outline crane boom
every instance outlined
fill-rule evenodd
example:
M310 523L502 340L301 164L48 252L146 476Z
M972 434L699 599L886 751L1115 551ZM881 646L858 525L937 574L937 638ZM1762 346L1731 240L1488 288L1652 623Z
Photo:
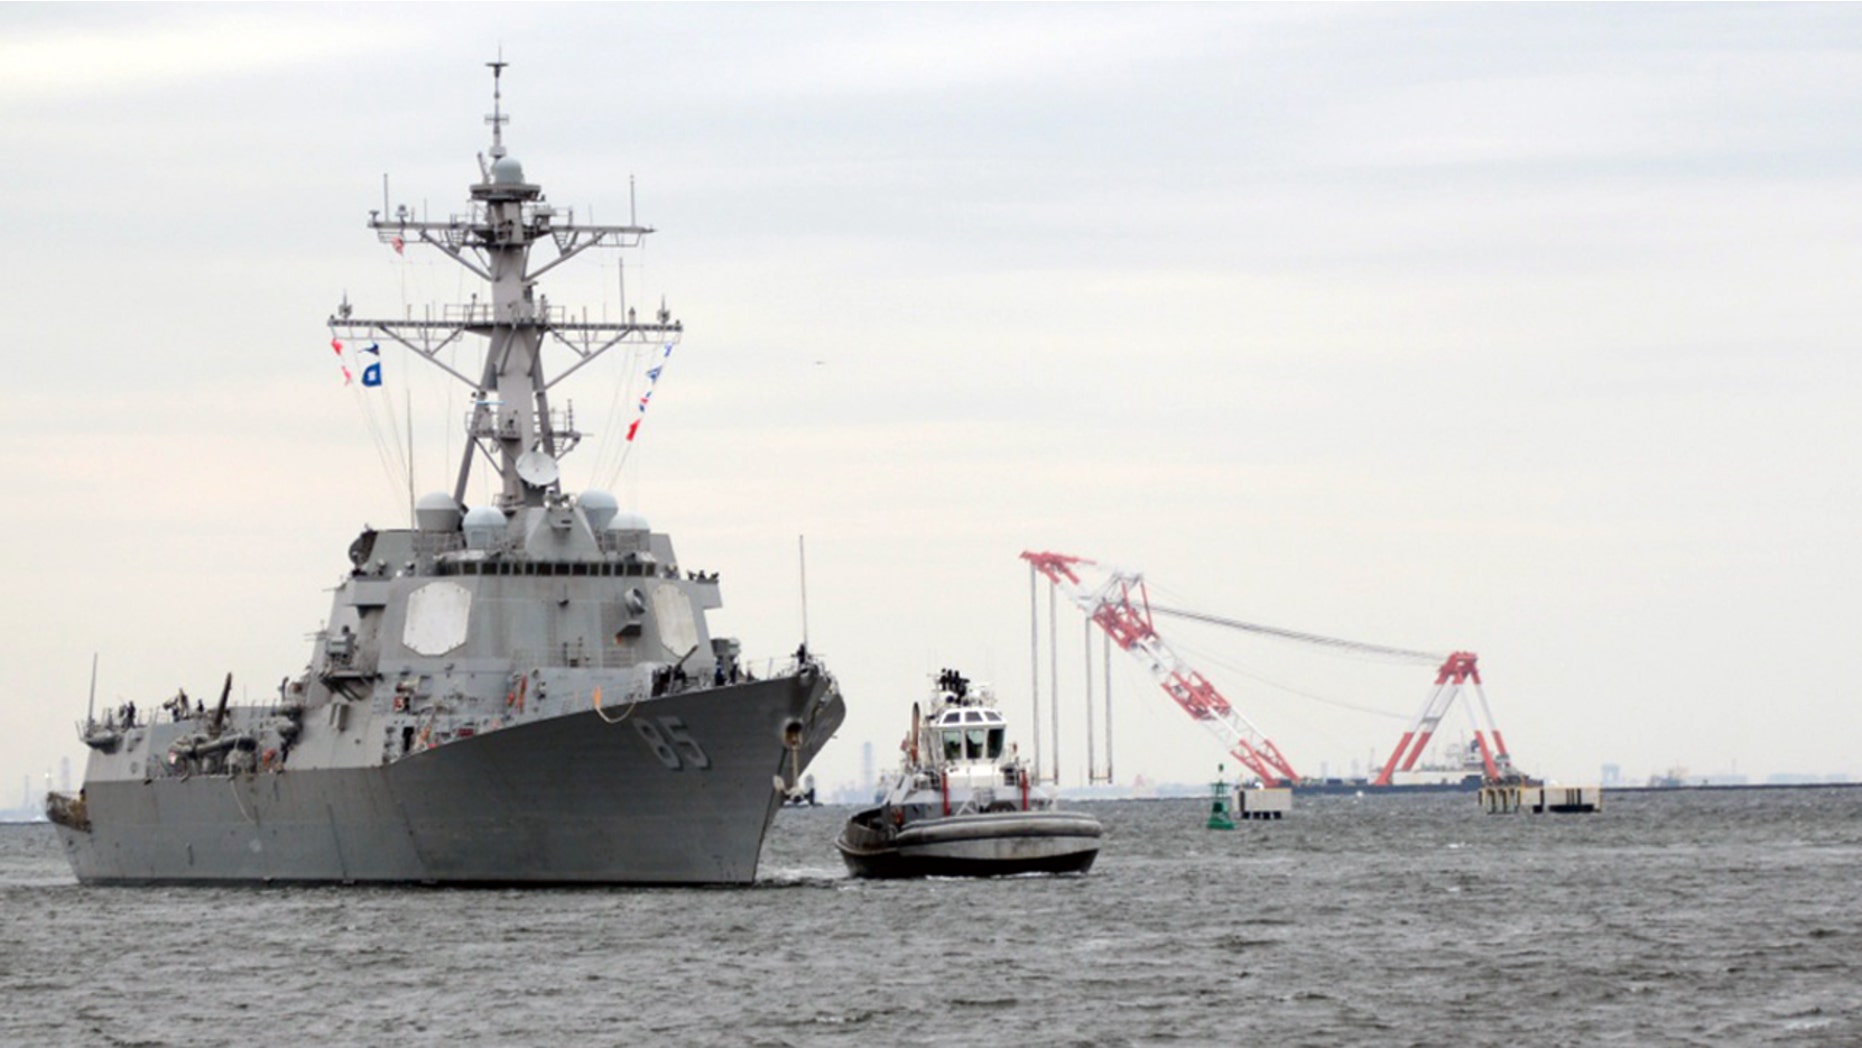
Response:
M1489 781L1512 779L1517 775L1481 686L1476 654L1470 652L1457 652L1448 656L1440 666L1434 687L1410 729L1404 733L1373 784L1381 786L1392 785L1394 774L1411 770L1419 759L1437 727L1464 688L1472 692L1475 699L1464 705L1482 761L1485 778ZM1479 721L1472 703L1478 699Z
M1150 605L1153 612L1299 642L1413 661L1440 662L1432 692L1374 780L1374 785L1389 786L1397 773L1412 771L1438 727L1464 689L1474 696L1463 705L1487 781L1508 781L1518 777L1481 685L1476 653L1461 651L1446 655L1354 641L1249 623L1204 613Z
M1117 644L1140 661L1172 700L1221 740L1230 754L1269 786L1292 782L1299 778L1277 747L1206 679L1174 653L1152 627L1152 612L1141 574L1108 569L1106 580L1089 589L1073 567L1094 564L1091 560L1057 553L1024 551L1020 556L1044 576Z

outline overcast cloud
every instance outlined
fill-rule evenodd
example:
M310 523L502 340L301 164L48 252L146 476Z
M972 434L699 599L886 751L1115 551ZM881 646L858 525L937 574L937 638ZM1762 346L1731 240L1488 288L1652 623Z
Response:
M631 304L669 303L688 328L615 491L674 539L686 566L722 572L726 606L715 621L759 657L792 651L801 633L796 536L807 535L810 641L841 677L851 715L816 769L824 786L855 779L864 741L889 762L913 701L945 664L995 683L1012 715L1027 718L1029 586L1021 549L1058 549L1141 570L1176 604L1235 618L1407 647L1477 650L1494 710L1521 765L1565 781L1595 781L1605 761L1626 772L1858 773L1854 595L1861 587L1856 276L1862 217L1862 13L1851 5L901 6L144 7L0 5L0 123L7 155L0 293L11 328L0 465L14 537L7 547L0 804L78 745L90 656L101 652L99 703L210 693L227 670L254 700L303 667L355 530L405 522L406 482L384 469L360 402L330 361L323 320L345 293L366 313L452 301L472 291L441 258L396 258L363 227L389 175L394 199L440 215L462 207L491 102L484 62L504 49L508 145L554 202L600 221L625 217L634 176L640 219L662 230L625 274ZM1379 761L1429 689L1431 669L1351 662L1200 627L1165 631L1307 773ZM1131 665L1118 664L1118 776L1194 780L1223 755ZM419 488L448 486L460 391L394 356L388 373L414 397ZM627 362L616 359L571 389L583 426L615 435ZM560 304L615 298L612 259L544 288ZM572 484L609 483L597 438L564 465ZM1066 780L1083 774L1083 724L1073 715L1062 745ZM1078 616L1061 621L1066 674L1080 663Z

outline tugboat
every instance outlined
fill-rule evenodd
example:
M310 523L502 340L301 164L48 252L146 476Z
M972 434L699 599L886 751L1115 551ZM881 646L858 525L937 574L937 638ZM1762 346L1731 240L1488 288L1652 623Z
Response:
M436 366L471 391L456 484L417 500L410 528L360 532L307 666L262 703L229 705L230 676L213 706L180 695L139 717L133 703L85 722L80 735L91 751L81 792L50 797L47 810L80 883L742 884L754 880L761 846L776 813L845 715L836 680L804 644L791 656L749 660L736 639L711 635L706 613L721 606L717 573L682 571L670 538L604 491L568 492L559 480L559 461L581 441L571 408L551 407L558 382L614 346L634 346L661 366L683 329L662 304L657 316L601 321L551 302L538 291L538 276L595 248L638 248L650 227L588 224L551 205L502 143L501 62L493 62L492 139L463 213L434 221L407 207L371 214L368 227L398 254L424 246L451 258L485 286L466 304L365 320L344 301L329 321L332 348L372 386L381 384L382 349ZM492 474L491 494L468 506L468 480L481 462Z
M1100 847L1101 825L1091 814L1056 809L1054 790L1032 783L1029 768L1006 738L1007 725L986 687L972 691L968 679L947 668L938 675L932 706L927 715L915 702L901 769L886 783L880 803L849 818L836 844L851 873L857 877L994 876L1028 873L1084 873L1092 866Z

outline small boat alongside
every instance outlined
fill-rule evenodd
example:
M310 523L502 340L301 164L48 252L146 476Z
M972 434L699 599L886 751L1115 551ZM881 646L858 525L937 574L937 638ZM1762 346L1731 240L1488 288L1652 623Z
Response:
M880 802L851 816L836 843L850 871L857 877L996 876L1026 873L1085 873L1097 857L1103 828L1091 814L1057 809L1053 789L1032 782L1028 766L1006 739L1007 725L986 687L971 691L969 681L953 670L943 670L938 677L933 706L928 715L915 703L901 768L886 783Z

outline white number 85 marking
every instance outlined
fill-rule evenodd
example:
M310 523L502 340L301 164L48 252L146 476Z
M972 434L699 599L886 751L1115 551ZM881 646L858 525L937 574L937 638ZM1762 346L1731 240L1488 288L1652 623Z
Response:
M662 763L671 770L681 770L687 762L699 771L711 768L711 761L696 739L692 737L681 718L673 716L660 716L656 722L644 718L634 721L635 729Z

